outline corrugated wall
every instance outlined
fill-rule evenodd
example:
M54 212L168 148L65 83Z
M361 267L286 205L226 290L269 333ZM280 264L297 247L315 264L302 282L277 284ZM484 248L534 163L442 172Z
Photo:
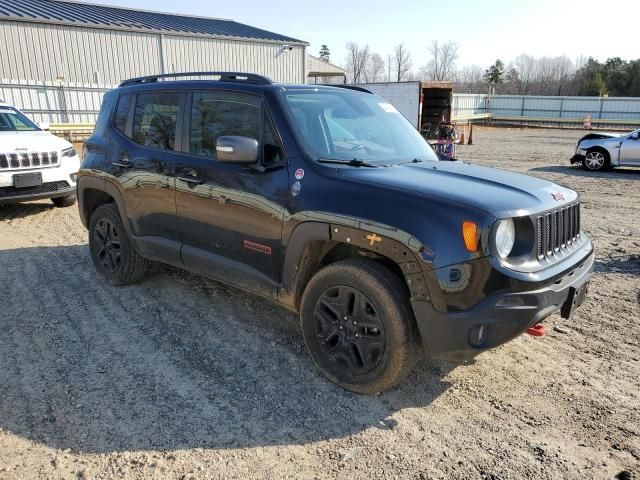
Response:
M4 45L0 50L0 79L35 81L53 81L58 77L64 77L66 82L102 83L115 84L124 79L147 74L157 73L161 70L157 35L118 31L71 27L21 22L0 21L0 43Z
M304 83L304 46L293 46L293 50L281 51L281 44L217 39L212 38L165 35L92 28L85 28L0 20L0 79L25 81L29 83L40 81L51 81L63 76L66 82L118 84L123 79L156 73L195 70L237 70L263 74L279 82Z
M268 43L240 42L207 38L168 36L163 36L163 47L165 62L165 69L169 72L214 70L229 71L239 71L266 75L278 82L293 83L304 83L305 48L301 46L293 46L293 50L283 50L280 44Z

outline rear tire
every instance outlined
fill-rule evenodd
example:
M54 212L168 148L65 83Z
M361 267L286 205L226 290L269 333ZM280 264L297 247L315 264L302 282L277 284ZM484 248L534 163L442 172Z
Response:
M74 195L70 195L68 196L53 198L51 200L56 208L61 208L70 207L76 203L76 196Z
M329 379L345 389L361 394L373 394L393 388L409 375L417 362L422 357L419 335L410 303L408 292L401 279L387 268L371 260L349 259L334 263L322 269L311 279L304 292L300 311L302 332L308 351L320 371Z
M107 279L111 285L118 286L134 283L140 280L144 275L147 265L147 260L137 253L127 235L118 210L116 204L110 203L97 208L90 218L89 229L89 244L91 257L97 271Z

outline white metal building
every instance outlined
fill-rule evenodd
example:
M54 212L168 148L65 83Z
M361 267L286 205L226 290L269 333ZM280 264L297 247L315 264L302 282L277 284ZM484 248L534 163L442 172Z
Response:
M192 71L243 71L266 75L279 82L306 83L305 52L307 43L287 36L263 30L229 20L160 13L57 0L0 0L0 83L29 84L36 82L63 82L69 85L77 84L116 85L123 79L150 74ZM215 3L202 3L213 12Z
M306 69L307 83L312 84L325 84L346 83L346 71L342 68L328 62L312 55L308 54L306 56Z

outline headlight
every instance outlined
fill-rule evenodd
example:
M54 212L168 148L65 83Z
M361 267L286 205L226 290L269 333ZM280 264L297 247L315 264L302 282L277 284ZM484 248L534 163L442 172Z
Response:
M503 220L498 220L497 227L495 230L495 242L496 250L499 256L504 259L510 254L514 246L516 234L514 221L511 219L507 219Z
M70 147L63 150L62 151L62 157L73 157L77 155L77 153L74 147Z

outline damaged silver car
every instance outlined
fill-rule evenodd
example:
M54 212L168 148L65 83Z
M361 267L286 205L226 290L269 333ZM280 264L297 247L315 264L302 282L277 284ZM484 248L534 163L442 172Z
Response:
M620 166L625 166L640 167L640 129L627 134L605 133L590 133L579 140L576 146L576 150L575 154L571 159L571 164L579 163L587 170L592 171L605 170Z

